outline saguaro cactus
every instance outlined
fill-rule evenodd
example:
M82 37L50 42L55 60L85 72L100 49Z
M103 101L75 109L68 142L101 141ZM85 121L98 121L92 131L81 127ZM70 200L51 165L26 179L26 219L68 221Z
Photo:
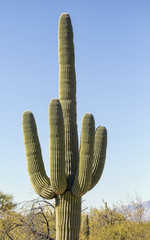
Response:
M23 112L23 130L28 172L35 192L44 198L49 199L55 198L56 206L56 240L77 240L79 237L81 210L81 196L94 187L99 180L103 171L105 159L107 140L107 133L105 127L98 127L95 133L95 125L93 115L88 113L84 115L82 123L80 150L78 150L78 142L76 118L76 80L74 62L74 55L73 34L71 20L67 13L63 13L60 17L58 34L59 38L59 99L52 99L50 103L49 110L50 136L50 179L46 174L42 158L41 150L37 132L36 125L33 114L29 111Z
M89 238L90 231L89 224L89 219L88 214L84 214L83 217L82 226L83 230L83 234L84 240L88 240Z

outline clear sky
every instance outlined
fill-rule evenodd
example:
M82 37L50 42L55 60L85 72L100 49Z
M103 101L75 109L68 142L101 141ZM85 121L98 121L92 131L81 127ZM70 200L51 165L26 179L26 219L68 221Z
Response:
M124 1L116 0L78 0L74 1L66 0L20 0L0 0L0 7L0 134L0 190L13 194L17 202L32 199L35 195L30 183L27 171L21 121L22 113L26 110L31 110L35 115L46 170L49 175L49 137L48 108L50 100L58 97L58 21L61 13L66 11L70 14L74 31L75 59L77 83L77 116L79 136L80 137L82 116L87 112L91 112L95 118L96 126L101 125L106 126L108 133L108 144L105 168L101 179L94 189L87 193L84 197L86 206L100 207L103 199L110 205L124 199L128 195L134 195L135 191L145 200L150 200L150 0L128 0Z

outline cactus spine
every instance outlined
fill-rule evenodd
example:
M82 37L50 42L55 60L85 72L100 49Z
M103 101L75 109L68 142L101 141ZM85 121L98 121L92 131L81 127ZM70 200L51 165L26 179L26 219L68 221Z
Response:
M92 114L85 114L82 123L80 151L78 149L78 142L76 118L76 81L74 61L74 55L73 34L71 20L67 13L63 13L60 17L58 34L59 40L59 99L52 99L50 103L49 110L50 138L50 179L46 174L43 162L40 145L38 137L37 130L33 114L29 111L24 112L22 121L25 147L27 162L27 167L31 182L35 192L44 198L49 199L55 198L56 206L56 240L77 240L79 237L81 210L81 196L94 187L99 180L103 170L105 160L107 140L107 133L105 127L98 127L95 133L95 124Z

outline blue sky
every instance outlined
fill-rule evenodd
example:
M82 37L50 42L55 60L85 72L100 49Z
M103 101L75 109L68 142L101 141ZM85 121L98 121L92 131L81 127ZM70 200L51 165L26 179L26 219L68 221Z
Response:
M35 115L46 170L49 175L49 137L48 108L51 98L58 98L58 22L61 12L68 12L71 17L74 31L75 59L77 83L77 116L79 136L80 137L82 116L87 112L94 114L96 126L105 125L108 132L108 148L105 168L101 179L94 189L87 193L84 197L86 206L100 207L103 199L110 205L124 199L128 195L132 195L136 192L141 196L142 200L150 200L150 194L150 96L150 1L129 0L123 1L118 0L72 1L28 0L14 1L2 0L0 4L0 109L1 113L0 124L0 189L6 193L12 193L17 202L30 199L36 196L31 186L27 172L21 122L22 114L25 110L31 110Z

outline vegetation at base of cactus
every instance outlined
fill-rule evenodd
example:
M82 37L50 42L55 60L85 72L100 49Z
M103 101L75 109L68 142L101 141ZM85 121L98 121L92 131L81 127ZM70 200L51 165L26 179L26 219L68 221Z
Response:
M80 150L78 150L78 141L76 117L76 85L74 49L72 25L70 17L68 13L64 13L60 16L58 33L59 43L58 49L59 53L59 99L52 99L49 110L50 138L50 179L46 174L43 162L40 145L38 137L37 130L33 114L29 111L24 112L22 121L23 125L24 140L27 160L27 166L31 182L36 193L42 197L48 199L55 198L56 202L56 240L64 240L77 240L79 237L81 210L81 196L94 187L99 180L103 171L105 160L107 140L107 132L105 127L98 127L95 133L95 124L93 114L84 114L82 124Z
M83 235L86 240L89 239L90 230L89 225L89 219L88 214L84 214L83 217L83 221L82 226L83 224L82 228L83 226Z

